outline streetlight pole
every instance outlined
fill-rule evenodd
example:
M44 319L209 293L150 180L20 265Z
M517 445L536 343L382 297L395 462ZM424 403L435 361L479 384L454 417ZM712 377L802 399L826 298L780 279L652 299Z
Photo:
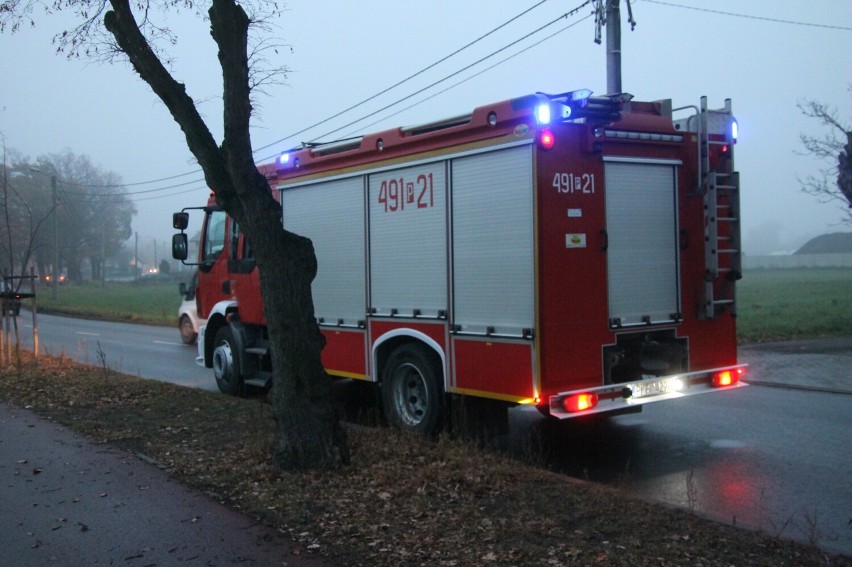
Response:
M58 204L57 179L55 175L51 175L51 180L53 203L53 234L54 256L54 261L52 282L52 299L56 300L58 296L58 288L61 269L59 265L59 250L58 227Z

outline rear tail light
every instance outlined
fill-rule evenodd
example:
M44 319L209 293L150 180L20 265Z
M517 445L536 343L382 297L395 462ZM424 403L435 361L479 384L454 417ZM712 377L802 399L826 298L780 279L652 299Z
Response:
M715 387L728 387L737 384L744 375L746 371L742 368L735 368L737 369L719 371L713 374L712 379L712 385Z
M593 393L577 393L579 394L574 394L564 399L564 407L567 412L579 412L592 409L598 404L599 399L597 394Z

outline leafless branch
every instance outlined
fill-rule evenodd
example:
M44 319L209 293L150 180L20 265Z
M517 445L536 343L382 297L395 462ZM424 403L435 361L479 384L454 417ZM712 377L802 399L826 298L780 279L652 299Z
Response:
M801 154L815 157L826 165L820 169L819 175L810 175L803 179L798 179L803 192L815 196L821 203L838 201L848 207L847 222L852 222L852 127L839 118L836 108L815 100L803 100L796 105L804 115L817 121L829 131L821 136L800 135L800 140L804 150ZM852 96L852 84L848 89Z

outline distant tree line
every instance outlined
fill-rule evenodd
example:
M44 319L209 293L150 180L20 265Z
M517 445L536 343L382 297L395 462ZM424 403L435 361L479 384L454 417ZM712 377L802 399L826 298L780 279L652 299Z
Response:
M87 156L74 154L69 149L62 153L41 156L33 160L17 155L15 151L4 148L0 185L0 270L4 277L29 274L32 267L40 277L50 274L64 274L69 281L76 282L89 278L101 280L106 260L120 253L124 242L132 235L131 222L136 210L117 174L103 170L94 165ZM58 266L54 265L56 257L59 261Z

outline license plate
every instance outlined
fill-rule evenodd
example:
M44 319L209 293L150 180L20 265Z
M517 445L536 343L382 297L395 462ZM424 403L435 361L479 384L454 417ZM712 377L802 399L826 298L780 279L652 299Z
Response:
M632 391L632 398L642 398L664 394L675 390L674 384L672 378L664 378L666 379L648 380L632 384L630 387Z

